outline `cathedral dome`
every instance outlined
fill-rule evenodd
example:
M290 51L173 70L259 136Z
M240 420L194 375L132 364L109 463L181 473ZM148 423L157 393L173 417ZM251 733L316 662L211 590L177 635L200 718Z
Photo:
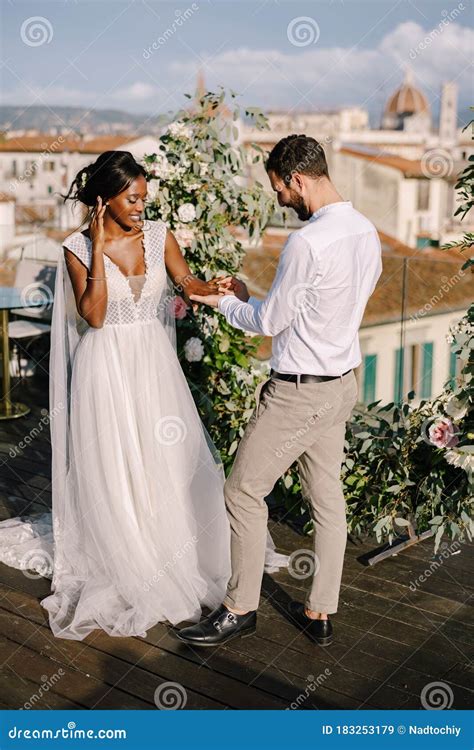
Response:
M424 113L429 113L430 109L428 101L423 92L412 83L411 77L408 73L405 79L401 86L392 94L387 103L385 109L385 114L398 115Z
M390 96L384 109L383 122L384 127L399 129L405 129L404 121L414 116L427 122L431 121L431 114L429 102L424 93L417 87L413 83L411 72L407 71L405 79L399 88Z

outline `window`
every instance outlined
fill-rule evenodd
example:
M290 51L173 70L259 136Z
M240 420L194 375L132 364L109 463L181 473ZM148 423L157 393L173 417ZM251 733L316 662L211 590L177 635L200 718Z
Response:
M422 399L427 399L431 397L432 387L433 357L433 342L425 342L423 343L406 346L403 350L399 348L395 350L394 373L394 402L400 402L411 391L415 392L416 396Z
M376 376L377 354L370 354L363 357L363 399L364 403L368 404L375 401L376 385Z
M55 162L53 161L45 161L43 165L44 172L45 171L50 172L53 172L55 169Z
M427 211L429 208L430 184L430 180L425 179L423 180L418 180L417 201L417 210L422 211Z
M455 386L455 379L459 374L461 368L460 365L460 359L458 355L454 352L450 350L449 355L449 383L452 388L456 387Z
M416 240L416 247L420 249L431 246L431 241L429 237L424 237L426 236L419 235Z
M426 342L421 345L422 359L422 368L420 388L420 397L423 399L428 399L431 397L432 389L433 356L433 342Z
M404 391L403 384L404 362L404 350L398 347L395 352L394 384L394 402L400 402L402 398Z

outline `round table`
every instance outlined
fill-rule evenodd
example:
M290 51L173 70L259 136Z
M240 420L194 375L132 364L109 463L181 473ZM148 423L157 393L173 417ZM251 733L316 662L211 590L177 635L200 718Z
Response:
M0 420L17 418L25 415L30 412L30 408L22 403L10 401L10 380L9 337L8 333L9 325L9 310L19 308L29 308L39 306L44 304L44 300L39 299L34 295L26 295L23 289L14 287L10 287L0 286L0 303L2 350L2 387L0 395Z

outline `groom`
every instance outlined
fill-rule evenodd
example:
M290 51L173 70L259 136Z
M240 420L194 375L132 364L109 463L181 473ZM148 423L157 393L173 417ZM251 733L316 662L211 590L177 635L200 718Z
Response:
M305 135L290 135L275 145L265 166L280 206L294 209L299 219L308 223L290 234L281 254L275 278L268 295L262 302L250 296L244 283L234 278L223 279L220 295L190 296L193 300L217 307L230 324L242 330L273 337L270 379L256 389L257 404L238 449L232 471L225 484L225 500L231 527L232 573L223 604L197 624L176 632L179 639L193 646L214 646L255 632L265 555L268 511L264 498L270 493L276 481L297 460L304 498L309 505L314 526L314 576L305 604L292 601L289 608L292 621L316 643L326 647L332 641L332 624L327 615L337 611L347 533L344 498L340 478L346 423L357 400L357 384L353 369L361 363L358 333L364 310L381 272L381 249L375 226L338 193L330 178L323 148L316 140Z

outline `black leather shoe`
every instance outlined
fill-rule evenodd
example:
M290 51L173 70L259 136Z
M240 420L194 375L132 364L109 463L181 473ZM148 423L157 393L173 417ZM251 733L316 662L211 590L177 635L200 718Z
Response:
M255 610L243 615L238 615L230 612L224 605L221 605L198 623L174 632L175 636L182 642L195 646L214 646L224 644L236 637L245 637L255 634L257 614Z
M329 646L332 641L332 624L329 619L323 620L310 619L305 613L305 604L294 601L289 604L288 611L294 623L315 643L321 646Z

